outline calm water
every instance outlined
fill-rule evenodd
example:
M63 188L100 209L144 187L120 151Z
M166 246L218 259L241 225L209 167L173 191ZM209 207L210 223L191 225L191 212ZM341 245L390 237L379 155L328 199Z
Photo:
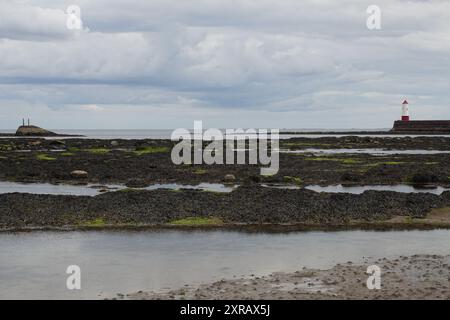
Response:
M169 139L173 131L172 129L164 129L120 130L78 130L56 129L51 130L60 134L78 135L82 135L87 138L96 139ZM286 139L298 137L312 138L327 137L342 137L347 136L372 137L414 137L427 136L425 135L399 135L385 134L381 135L367 134L307 134L297 133L295 134L284 134L280 136L280 139ZM310 130L290 129L284 131L288 132L291 131L295 131L299 132L304 131L312 132L316 130ZM1 130L0 132L13 134L16 130ZM450 135L433 135L433 137L450 137ZM57 137L55 138L48 138L51 139L61 139L61 137ZM337 132L340 130L331 130ZM279 131L283 133L283 129ZM354 130L358 132L362 130ZM322 131L321 129L316 131Z
M235 185L227 185L216 183L201 183L197 185L185 185L174 183L169 184L155 184L142 189L146 190L167 189L175 190L186 189L193 189L206 191L217 192L227 193L231 192L238 187Z
M431 193L439 195L446 191L450 190L450 188L444 188L439 186L435 188L416 188L412 186L408 185L403 185L374 185L354 186L332 185L327 186L313 185L306 186L305 188L314 191L318 192L339 193L345 193L360 194L364 192L369 190L382 191L392 191L404 193Z
M113 185L109 184L103 185L95 185L91 184L83 185L54 184L46 183L24 183L0 181L0 194L17 192L22 193L42 194L63 195L88 196L95 196L101 193L100 190L115 191L127 188L123 185ZM234 190L237 187L233 185L227 185L215 183L201 183L197 185L186 185L174 183L170 183L166 184L154 184L144 188L139 188L139 190L145 190L168 189L174 190L185 189L193 189L216 192L222 192L226 193Z
M365 231L317 232L300 232L284 234L248 233L229 231L167 231L114 232L58 232L0 233L0 299L28 299L32 298L51 299L99 298L112 297L117 293L129 293L141 290L161 290L214 281L235 276L263 275L278 271L296 271L304 266L315 268L329 268L338 263L350 261L362 263L364 257L376 258L418 254L450 254L450 230L383 232ZM81 268L82 290L68 291L65 286L67 266L76 264Z
M76 185L40 183L21 183L0 181L0 194L17 192L22 193L83 196L95 196L102 193L100 190L116 191L127 188L123 185L95 185L91 184L85 185ZM332 185L327 186L313 185L304 186L305 188L316 192L343 193L347 193L360 194L368 190L383 191L392 191L406 193L431 193L439 195L450 189L439 186L435 188L416 188L409 185L400 184L398 185L374 185L354 186ZM172 190L189 189L227 193L237 189L239 185L227 185L216 183L201 183L197 185L186 185L174 183L169 183L165 184L154 184L144 188L139 188L139 190L147 190L168 189ZM285 189L301 189L301 186L285 184L262 184L263 187Z
M318 155L323 154L341 154L345 153L354 154L360 154L381 155L418 155L425 154L423 155L432 154L449 154L450 150L391 150L370 148L364 149L326 149L306 148L308 149L294 150L280 150L280 153L291 153L296 154L309 153L313 153Z
M391 191L405 193L430 193L434 194L439 195L446 191L450 190L450 188L446 188L438 186L433 188L417 188L413 186L409 185L402 184L394 185L374 185L352 186L345 186L338 184L340 185L330 185L326 186L316 185L308 185L303 188L317 192L336 193L343 193L360 194L366 191L372 190L377 191ZM301 189L303 186L284 184L262 184L263 187L271 188L284 189Z
M63 195L92 196L99 194L99 189L93 187L93 185L58 185L47 183L23 183L0 181L0 194L17 192L22 193L44 194Z

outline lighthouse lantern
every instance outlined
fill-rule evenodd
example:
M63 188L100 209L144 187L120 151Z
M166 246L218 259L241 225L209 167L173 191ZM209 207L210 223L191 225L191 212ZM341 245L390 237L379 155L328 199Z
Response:
M402 104L402 121L408 121L410 120L409 115L409 105L407 101L408 100L404 100L404 102Z

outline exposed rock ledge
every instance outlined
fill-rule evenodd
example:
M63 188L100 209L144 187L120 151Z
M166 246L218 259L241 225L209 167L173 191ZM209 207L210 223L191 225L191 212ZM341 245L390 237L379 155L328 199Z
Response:
M37 126L31 125L21 125L17 130L15 134L15 136L24 137L82 137L82 135L73 135L59 134L42 128ZM9 134L0 134L0 136L5 136L5 135L9 136Z
M59 135L55 133L39 127L34 125L31 125L27 126L20 126L17 130L15 134L17 136L55 136Z

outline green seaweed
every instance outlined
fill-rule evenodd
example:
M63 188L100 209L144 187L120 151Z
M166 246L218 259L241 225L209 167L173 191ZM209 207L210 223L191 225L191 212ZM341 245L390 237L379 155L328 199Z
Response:
M288 176L284 176L283 178L286 182L298 185L301 185L302 183L302 179L299 177Z
M184 226L208 226L221 225L224 223L223 222L220 218L216 217L188 217L186 218L170 221L169 224L173 225Z
M383 162L379 164L390 165L398 165L406 163L404 162L389 161L387 162Z
M89 149L85 149L85 151L86 151L93 154L105 154L110 152L112 150L105 148L91 148Z
M197 169L193 170L194 175L195 174L202 175L207 173L207 170L205 169Z
M133 151L134 153L135 154L139 156L146 154L161 153L168 152L169 150L169 148L168 147L160 146L147 146L145 147L140 147Z
M106 224L103 218L98 218L88 221L82 223L82 225L92 227L101 227L106 225Z
M53 161L57 159L54 157L50 157L49 155L45 154L38 154L37 156L36 154L36 159L42 161Z
M361 162L363 161L350 158L338 158L330 157L321 156L317 157L311 157L305 158L305 160L310 161L331 161L340 162L343 164L356 164L363 163Z
M341 159L341 163L346 164L357 164L362 163L362 161L353 159Z

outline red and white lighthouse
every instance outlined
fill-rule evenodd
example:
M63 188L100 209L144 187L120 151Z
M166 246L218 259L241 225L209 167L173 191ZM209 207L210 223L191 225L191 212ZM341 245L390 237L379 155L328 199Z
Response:
M401 120L404 121L408 121L410 120L409 113L409 105L406 98L402 104L402 116Z

